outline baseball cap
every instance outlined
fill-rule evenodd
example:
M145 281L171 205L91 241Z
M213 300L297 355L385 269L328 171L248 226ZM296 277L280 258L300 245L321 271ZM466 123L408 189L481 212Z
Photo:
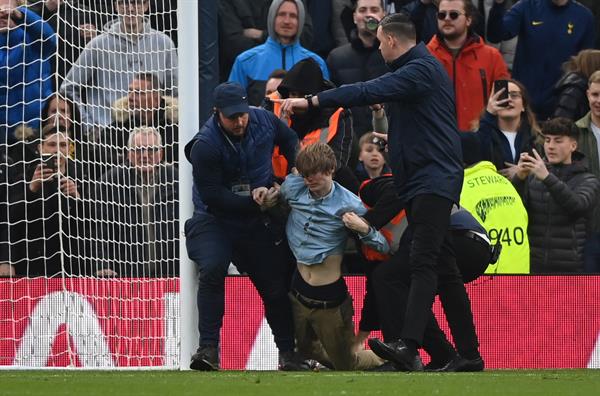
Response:
M216 87L213 92L214 106L226 117L230 117L237 113L249 113L249 107L247 94L244 88L236 82L225 82Z

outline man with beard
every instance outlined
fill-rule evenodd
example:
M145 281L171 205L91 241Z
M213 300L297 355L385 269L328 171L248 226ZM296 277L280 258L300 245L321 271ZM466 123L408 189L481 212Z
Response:
M431 40L427 46L431 53L443 64L454 84L456 113L459 130L464 131L472 129L474 121L479 119L481 111L486 105L492 89L492 85L495 80L509 78L508 69L499 51L495 48L485 44L483 38L474 33L471 28L474 24L477 11L470 0L443 0L439 3L437 16L438 22L438 33Z

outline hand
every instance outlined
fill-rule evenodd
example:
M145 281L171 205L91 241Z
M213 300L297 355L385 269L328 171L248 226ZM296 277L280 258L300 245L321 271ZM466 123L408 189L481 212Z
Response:
M15 270L13 265L6 263L0 263L0 277L14 277L15 275Z
M513 177L518 171L518 165L509 162L505 162L506 168L502 169L498 171L501 175L505 176L507 179L511 180Z
M373 132L373 135L378 138L384 140L387 144L388 140L388 136L387 133Z
M78 26L80 36L86 41L84 42L89 42L89 41L97 36L97 29L95 25L93 24L83 24Z
M255 202L260 206L264 205L263 204L264 199L267 195L268 191L267 187L259 187L252 190L252 197Z
M67 196L70 196L74 198L79 198L80 196L79 191L78 193L77 185L75 181L69 178L64 178L60 180L60 188L61 192Z
M266 209L270 208L274 206L278 203L279 200L280 186L279 184L275 183L273 187L270 188L265 198L264 197L263 205Z
M524 170L528 170L532 174L538 179L542 181L549 175L549 171L548 171L544 161L537 151L534 149L532 150L533 156L532 156L527 153L521 153L519 164Z
M259 29L251 28L245 28L247 29L243 29L243 35L248 38L252 39L257 40L262 38L263 31Z
M364 219L353 212L347 212L342 215L342 220L347 228L364 235L368 234L370 227L368 223Z
M30 191L36 193L41 189L42 183L47 181L51 179L55 175L56 171L53 169L39 164L36 168L33 175L31 180L29 186Z
M294 114L294 109L308 109L308 103L306 99L302 98L290 98L286 99L272 99L273 102L277 103L281 103L281 111L286 113L290 115Z
M59 6L62 2L62 0L45 0L45 6L48 10L53 11L55 11Z
M495 116L497 115L499 110L505 109L504 105L509 102L510 98L499 100L500 95L505 91L504 87L497 92L493 92L493 95L489 98L488 103L486 109L489 113Z

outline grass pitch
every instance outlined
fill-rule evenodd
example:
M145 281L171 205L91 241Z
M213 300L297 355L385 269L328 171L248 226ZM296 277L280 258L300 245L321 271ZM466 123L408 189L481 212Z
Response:
M600 370L497 370L480 373L354 373L332 372L308 373L259 372L222 372L214 373L159 371L0 371L0 396L42 395L46 396L63 395L107 396L124 395L237 395L281 395L285 396L334 395L350 396L383 395L449 395L453 396L486 395L543 395L600 395Z

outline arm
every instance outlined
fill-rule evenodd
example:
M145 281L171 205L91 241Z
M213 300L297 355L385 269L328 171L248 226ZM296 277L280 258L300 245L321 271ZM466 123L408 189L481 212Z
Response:
M487 25L487 36L489 41L493 43L498 43L505 40L508 40L518 35L520 30L524 12L524 8L529 5L529 1L520 1L507 12L505 8L504 0L496 0L489 13Z
M66 76L60 88L61 93L71 98L76 105L80 106L82 102L82 89L90 84L94 77L94 67L97 63L97 52L95 46L95 41L91 41L84 49ZM81 118L82 123L86 121L86 114L82 111Z
M430 95L436 87L436 82L430 77L431 69L416 62L412 64L408 64L401 69L394 72L387 73L375 79L365 82L360 82L325 91L318 94L316 100L318 105L325 107L348 107L381 103L394 101L413 100Z
M235 82L239 83L242 87L247 88L248 86L248 82L246 77L247 75L243 68L243 64L240 58L240 54L235 60L229 76L228 81Z
M260 207L256 204L251 196L241 196L234 193L225 185L221 159L216 149L207 145L205 142L197 142L192 149L191 160L193 168L193 178L201 196L202 200L207 206L234 214L255 214L260 212Z
M568 213L573 216L577 216L585 214L593 208L597 203L598 192L600 187L600 181L590 173L573 189L564 182L560 180L553 174L549 174L543 181L544 186L548 189L553 199Z
M178 93L178 57L177 53L176 48L172 40L166 36L164 36L165 46L164 45L165 57L165 66L164 79L163 84L168 94L177 97Z
M347 212L342 216L342 220L347 228L355 232L358 236L361 242L381 253L387 253L389 250L389 245L384 236L373 227L368 224L365 220L353 212Z
M336 135L333 138L328 144L333 150L337 160L337 165L336 170L348 164L350 153L352 147L353 133L353 128L351 111L348 109L344 109L339 116Z
M372 127L374 131L386 134L388 131L388 120L385 111L384 107L380 104L376 104L371 106L372 112Z

